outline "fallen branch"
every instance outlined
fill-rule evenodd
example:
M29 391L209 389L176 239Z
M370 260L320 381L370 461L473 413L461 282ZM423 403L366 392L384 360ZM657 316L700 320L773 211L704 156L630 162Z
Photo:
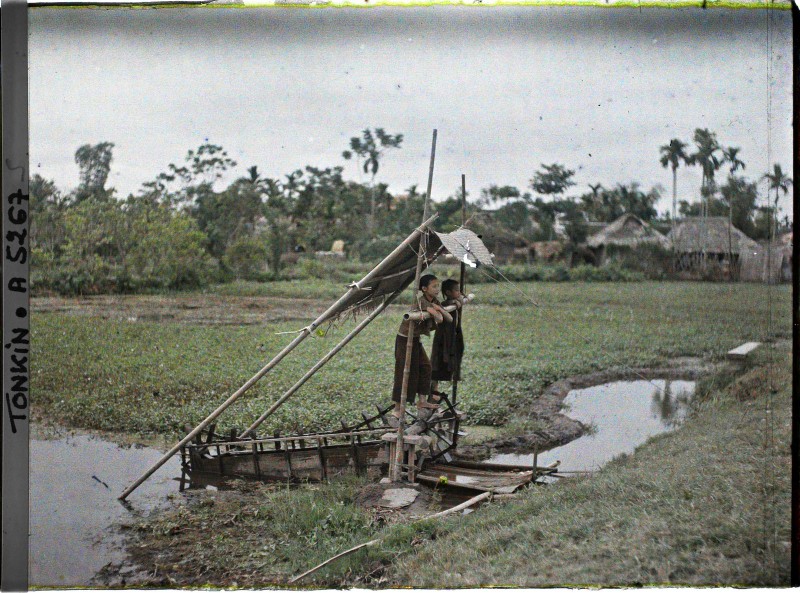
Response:
M336 555L307 571L291 579L288 584L292 584L313 573L336 560L342 557L364 548L368 547L380 542L384 538L380 537L358 545ZM462 503L444 511L416 520L411 524L427 520L442 517L467 508L490 497L492 492L484 492Z

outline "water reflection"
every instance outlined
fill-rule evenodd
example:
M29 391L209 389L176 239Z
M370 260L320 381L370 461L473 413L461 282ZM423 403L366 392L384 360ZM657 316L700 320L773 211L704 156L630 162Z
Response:
M686 409L694 389L693 386L690 392L679 387L673 394L673 384L676 382L672 380L665 380L663 390L654 388L652 399L652 408L653 414L659 414L661 419L664 424L671 427L680 422L685 414ZM687 382L677 382L680 384Z
M597 469L618 455L631 452L650 437L675 428L685 417L695 386L692 381L662 380L642 381L617 382L571 391L564 400L565 414L592 427L591 433L566 445L539 454L538 464L545 465L561 460L560 468L565 471L589 471ZM499 454L489 459L493 463L530 465L534 459L531 454Z
M97 571L109 562L118 562L125 558L121 535L114 525L166 501L166 494L178 491L174 477L180 474L179 461L175 456L157 473L141 485L128 499L131 504L123 506L117 498L122 491L161 456L160 451L145 447L123 447L90 435L71 435L63 438L46 440L30 439L30 537L29 578L31 587L64 587L87 586Z

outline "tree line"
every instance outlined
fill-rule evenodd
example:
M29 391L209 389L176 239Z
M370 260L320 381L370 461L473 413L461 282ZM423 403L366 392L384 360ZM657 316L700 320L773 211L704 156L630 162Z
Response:
M31 209L32 281L35 288L69 294L194 288L235 279L269 280L280 277L287 253L325 251L338 239L345 243L349 257L369 261L379 259L418 224L425 197L416 184L394 195L377 179L383 160L402 147L403 136L377 128L363 130L341 155L370 177L364 184L344 177L344 166L322 167L306 166L278 178L264 177L255 165L222 188L220 182L239 166L221 146L205 142L123 199L108 183L113 157L113 142L78 147L74 158L80 172L78 187L66 192L37 173L30 181ZM733 224L754 238L768 237L780 192L786 193L791 182L778 166L766 176L775 195L774 206L758 207L757 181L735 174L745 167L737 149L721 149L713 132L696 130L697 153L688 153L686 144L676 139L661 148L661 163L673 171L673 203L676 195L676 170L681 164L702 166L701 203L681 202L677 213L659 218L655 206L663 191L657 186L645 191L636 181L607 188L594 183L582 194L568 196L576 172L559 163L541 164L524 190L510 185L490 185L468 204L468 215L490 208L494 225L528 241L555 239L559 224L574 245L585 241L589 222L611 222L628 211L647 221L668 221L677 216L730 214ZM461 188L437 205L439 229L451 230L461 224ZM717 170L728 164L730 173L724 184L717 186Z

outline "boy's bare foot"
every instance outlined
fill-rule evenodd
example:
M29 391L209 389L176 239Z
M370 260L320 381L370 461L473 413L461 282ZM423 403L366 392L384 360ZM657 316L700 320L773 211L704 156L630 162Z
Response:
M402 420L400 416L399 416L394 413L387 414L387 421L390 427L395 428L399 428Z
M430 409L434 410L439 408L439 405L433 403L421 401L417 403L417 408L420 409Z

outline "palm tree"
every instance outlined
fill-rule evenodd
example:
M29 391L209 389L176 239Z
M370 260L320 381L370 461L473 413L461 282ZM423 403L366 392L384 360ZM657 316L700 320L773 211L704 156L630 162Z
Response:
M785 195L794 181L784 173L780 164L774 164L773 173L766 173L763 178L769 180L769 190L775 189L775 197L774 204L772 207L774 217L776 220L776 227L777 225L777 205L781 189ZM777 231L777 227L773 236ZM772 230L772 225L769 226Z
M393 135L387 134L383 128L375 128L374 132L368 128L362 131L362 138L351 136L350 143L351 150L347 150L342 153L343 159L350 160L354 154L361 159L364 159L363 166L363 172L371 174L370 214L368 222L368 231L371 237L374 230L375 222L375 205L376 201L375 178L379 168L379 162L385 151L392 148L400 148L403 138L402 134Z
M695 130L694 141L698 151L689 156L689 160L691 164L699 164L702 170L701 195L703 199L703 206L702 213L704 217L707 216L708 208L708 197L713 194L714 188L714 179L716 171L722 166L723 162L719 157L718 152L722 149L716 138L716 134L706 129L698 129Z
M664 168L671 166L673 177L673 196L672 219L673 236L674 236L675 222L677 212L676 208L677 198L677 168L679 167L680 161L689 164L689 156L685 151L687 145L678 139L672 139L668 145L664 145L660 147L661 155L660 163Z
M723 150L723 163L730 164L729 182L732 182L735 173L739 168L746 169L745 163L738 158L738 153L742 150L738 147L729 147ZM729 250L729 277L732 282L734 278L734 274L732 246L732 196L729 202L729 224L728 228Z
M706 255L705 253L706 231L705 221L708 213L708 199L714 192L714 173L721 167L722 162L718 156L718 152L721 148L716 138L716 134L707 129L696 128L693 139L698 150L689 156L688 164L699 164L702 171L701 193L702 207L701 213L702 219L702 261L705 266Z

